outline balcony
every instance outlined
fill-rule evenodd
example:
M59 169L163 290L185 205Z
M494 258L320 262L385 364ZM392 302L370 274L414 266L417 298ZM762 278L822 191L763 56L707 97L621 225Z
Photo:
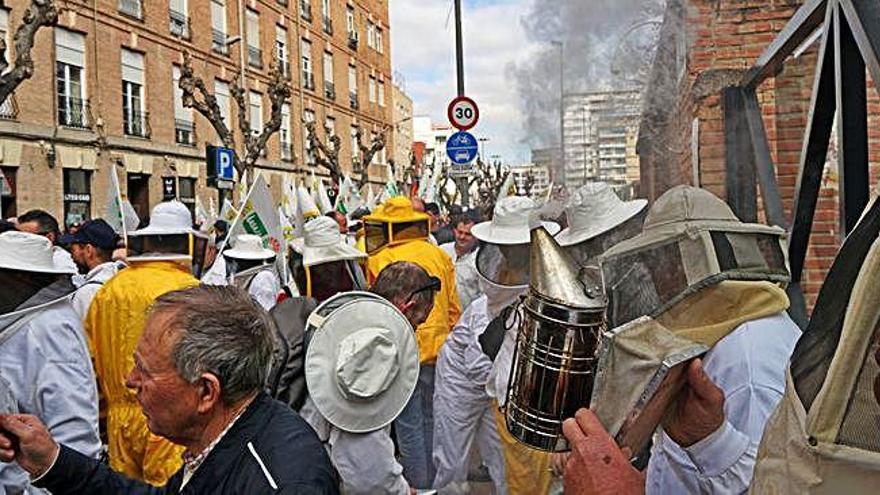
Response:
M333 100L335 100L336 96L334 83L329 81L324 81L324 93L326 98Z
M227 36L226 33L212 28L212 50L216 53L224 54L224 55L228 54Z
M355 31L350 31L348 34L348 47L353 50L357 50L359 42L359 34Z
M143 112L139 110L131 110L123 112L124 121L123 124L124 135L149 139L151 132L149 121L149 116L148 112Z
M90 129L89 115L90 115L88 100L66 96L62 94L58 94L58 125L79 129Z
M175 143L187 146L195 146L197 139L195 127L195 122L181 119L175 119Z
M280 143L280 154L281 160L288 161L292 161L293 159L292 147L292 143L282 140Z
M141 20L143 19L143 15L142 2L139 0L119 0L118 6L118 10L121 14Z
M311 4L306 0L301 0L300 4L301 10L301 18L307 22L311 23L313 18L312 13Z
M322 19L322 23L323 29L328 35L332 35L333 33L333 25L332 20L329 16L325 15L324 15Z
M0 104L0 120L16 120L18 116L18 108L14 93L8 96L7 99Z
M350 96L349 100L351 109L355 110L359 109L358 93L354 92L350 92Z
M315 86L314 73L304 72L303 75L303 87L308 90L315 91Z
M252 67L258 68L262 68L262 52L260 48L248 45L248 64Z
M178 12L174 10L170 10L170 32L173 36L185 39L189 39L189 22L187 17L184 13Z

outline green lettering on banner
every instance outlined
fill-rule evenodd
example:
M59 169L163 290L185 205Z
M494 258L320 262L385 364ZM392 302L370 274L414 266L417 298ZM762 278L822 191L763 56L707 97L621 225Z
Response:
M262 238L268 237L268 231L258 214L252 212L245 217L243 224L244 230L250 234L256 235Z

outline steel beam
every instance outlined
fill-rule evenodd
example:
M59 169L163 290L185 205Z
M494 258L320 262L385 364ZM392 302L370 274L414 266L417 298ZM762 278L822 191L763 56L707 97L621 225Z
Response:
M880 54L880 3L875 0L840 0L840 5L843 9L856 42L862 55L864 61L876 87L880 90L880 62L878 58Z
M763 119L761 115L761 111L755 91L750 89L744 89L743 93L745 105L745 119L747 124L754 160L754 164L758 177L766 219L769 224L785 228L787 227L781 198Z
M838 163L840 214L841 233L848 234L856 225L869 199L869 175L867 121L867 105L865 64L848 23L841 10L836 7L834 17L835 49L835 82L838 113L837 124L837 134L839 142Z
M744 76L741 81L740 86L754 89L766 79L775 75L781 70L785 61L799 45L811 35L822 23L829 0L807 0L796 12L774 40L765 50L757 60L755 64ZM830 0L834 3L838 0Z
M726 196L727 202L735 214L744 222L757 222L757 210L755 165L753 159L752 145L745 116L745 100L743 92L740 87L729 87L722 91L724 119L725 149L726 160L725 175Z
M809 114L802 147L789 242L789 259L793 283L800 282L814 216L836 108L835 90L834 43L832 14L833 10L829 10L826 15L825 30L823 34L816 66Z

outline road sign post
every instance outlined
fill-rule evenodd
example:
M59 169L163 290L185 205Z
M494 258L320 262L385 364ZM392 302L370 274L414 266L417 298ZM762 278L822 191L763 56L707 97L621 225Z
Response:
M462 131L454 134L447 140L446 147L447 155L453 164L453 169L458 168L458 174L455 180L461 193L463 206L469 207L468 174L462 173L475 158L478 153L478 141L473 135L467 132Z
M449 103L447 110L447 116L451 124L461 131L466 131L474 127L477 123L479 119L479 109L475 101L465 96L458 96Z
M236 158L234 150L229 148L207 145L206 147L207 181L209 186L214 187L218 189L218 204L222 205L226 190L232 190L234 183L235 162Z

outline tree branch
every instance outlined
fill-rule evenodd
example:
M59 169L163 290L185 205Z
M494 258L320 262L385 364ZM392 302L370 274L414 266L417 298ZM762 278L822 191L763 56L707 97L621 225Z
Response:
M305 124L307 132L307 139L309 143L309 150L315 153L315 164L321 166L327 169L334 184L341 185L341 177L342 173L339 164L338 155L341 141L339 137L334 135L329 138L333 148L328 148L321 139L317 135L315 122L308 122Z
M59 14L59 10L54 0L32 0L14 36L15 60L13 67L9 72L5 72L9 66L6 55L7 49L6 44L0 41L0 72L4 72L0 77L0 102L5 101L10 94L17 88L19 84L33 75L34 67L31 51L33 47L36 33L42 26L53 26L57 24Z
M234 136L226 124L216 98L212 92L208 90L203 80L193 73L191 54L185 50L183 54L184 61L178 84L182 91L182 103L185 108L193 108L200 114L207 119L217 133L220 140L224 146L234 150L235 146Z

